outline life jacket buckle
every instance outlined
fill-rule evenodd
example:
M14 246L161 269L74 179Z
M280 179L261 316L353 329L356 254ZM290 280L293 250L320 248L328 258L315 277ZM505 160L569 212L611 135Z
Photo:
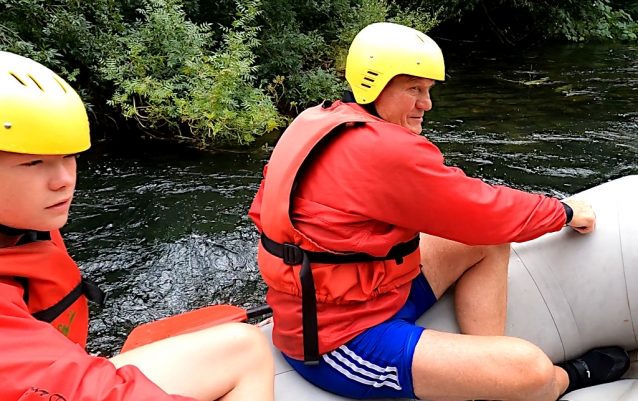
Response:
M303 260L303 250L298 246L294 244L290 243L283 243L282 249L283 253L282 258L285 264L292 266L302 264Z

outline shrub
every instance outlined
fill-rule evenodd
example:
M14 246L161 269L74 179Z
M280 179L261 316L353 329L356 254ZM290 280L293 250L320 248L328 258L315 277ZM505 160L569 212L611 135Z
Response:
M381 0L358 0L352 3L346 0L330 0L321 2L292 0L271 0L264 3L264 12L261 20L264 27L262 34L262 46L257 50L258 62L261 68L258 74L263 81L271 83L270 88L277 86L277 103L280 109L294 113L302 109L320 102L325 99L333 100L340 97L342 92L347 86L343 76L347 51L354 36L364 27L373 22L389 21L406 24L427 33L437 22L436 13L426 13L419 9L414 10ZM272 84L273 77L283 77L276 86Z
M157 135L162 133L161 128L165 127L179 139L193 140L204 146L221 142L244 144L252 142L255 137L284 125L270 98L262 89L255 87L255 57L253 51L259 44L257 37L258 28L253 25L258 12L258 2L254 0L237 0L238 16L231 28L222 27L222 42L214 49L210 24L196 24L187 20L179 0L149 0L140 12L143 18L119 39L120 47L102 59L100 70L104 77L114 83L117 89L108 104L121 110L125 117L135 119L144 129Z

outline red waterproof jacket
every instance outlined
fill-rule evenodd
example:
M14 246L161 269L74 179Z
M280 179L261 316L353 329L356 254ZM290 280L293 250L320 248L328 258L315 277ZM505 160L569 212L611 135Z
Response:
M66 252L59 233L53 232L51 239L0 249L0 400L7 401L195 401L191 398L168 395L142 374L136 367L126 366L116 370L113 364L104 358L88 355L84 349L88 324L86 317L86 299L82 296L75 298L52 323L36 319L39 312L48 310L81 284L79 270ZM59 277L47 279L46 274L59 273ZM25 302L25 287L27 288L29 305ZM27 278L26 283L20 279L14 277Z
M270 164L279 164L279 158L297 160L291 152L310 153L300 170L291 163L286 176L279 171L270 181L269 165L264 171L264 179L249 212L258 229L279 241L286 236L303 247L311 246L336 252L361 252L379 256L384 255L394 246L418 231L472 245L486 245L526 241L561 228L566 220L564 208L558 200L499 186L491 186L478 179L469 178L459 169L445 166L441 152L424 137L415 135L406 129L371 116L359 104L338 102L326 108L318 106L302 113L286 131L274 151ZM336 265L313 264L317 303L320 353L330 352L367 329L386 320L399 310L407 298L410 283L402 278L417 276L419 259L399 265L378 262ZM303 359L302 325L300 296L301 286L297 277L299 266L290 266L264 252L260 243L258 261L262 275L269 286L267 300L274 312L273 342L278 348L293 358ZM364 124L346 124L330 133L316 131L338 126L340 122L364 121ZM289 209L289 223L282 216L281 207ZM308 137L318 138L314 145L306 142ZM315 150L308 152L308 145Z

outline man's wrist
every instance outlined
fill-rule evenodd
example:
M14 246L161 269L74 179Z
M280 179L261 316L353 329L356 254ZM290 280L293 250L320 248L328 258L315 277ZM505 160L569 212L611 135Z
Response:
M574 213L572 208L567 204L563 202L561 202L564 208L566 216L566 220L565 225L568 225L571 221L573 219L573 215Z

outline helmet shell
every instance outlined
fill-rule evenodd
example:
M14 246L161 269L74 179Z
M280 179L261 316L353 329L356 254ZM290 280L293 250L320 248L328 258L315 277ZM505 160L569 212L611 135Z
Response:
M78 94L60 77L51 70L32 60L12 53L0 51L0 151L29 154L53 155L78 153L90 148L90 139L88 117L83 103Z
M362 104L367 104L374 101L393 77L402 74L441 81L445 80L445 69L443 56L440 48L431 38L417 30L398 24L383 22L369 25L359 32L350 46L346 62L346 78L351 87L357 103Z

